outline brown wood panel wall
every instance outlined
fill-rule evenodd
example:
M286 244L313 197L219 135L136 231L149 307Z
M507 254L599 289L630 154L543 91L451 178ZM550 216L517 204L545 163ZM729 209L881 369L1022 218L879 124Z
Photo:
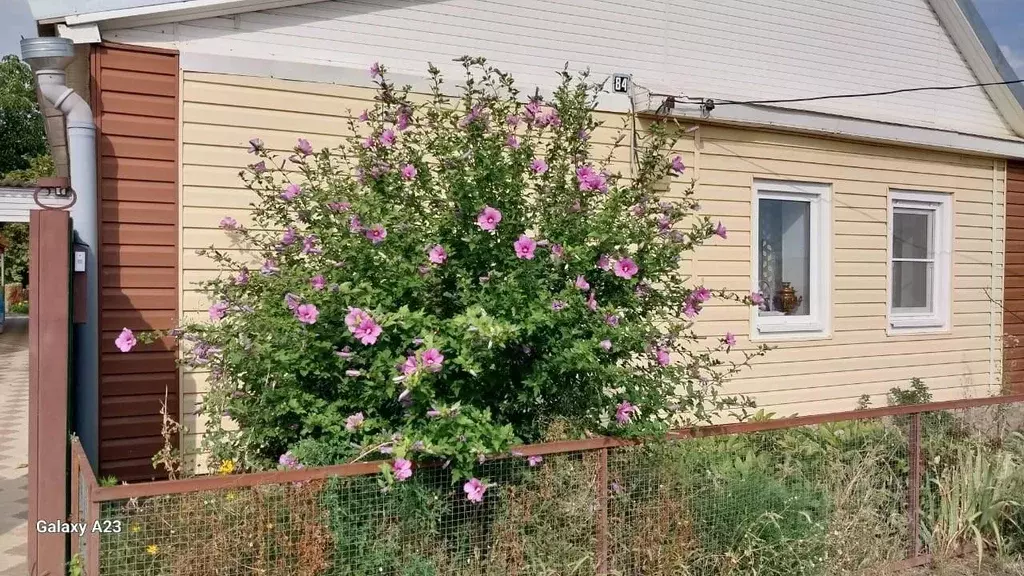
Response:
M160 408L166 392L169 415L180 421L179 381L174 343L168 338L123 354L112 343L124 326L136 331L173 329L179 314L178 178L179 130L179 62L177 53L122 45L104 44L95 48L92 55L92 103L98 129L100 209L100 325L101 329L99 467L101 475L115 475L119 480L135 481L164 476L153 468L151 458L162 447Z
M1024 162L1009 162L1007 168L1005 273L1003 326L1004 330L1004 377L1010 390L1024 393Z

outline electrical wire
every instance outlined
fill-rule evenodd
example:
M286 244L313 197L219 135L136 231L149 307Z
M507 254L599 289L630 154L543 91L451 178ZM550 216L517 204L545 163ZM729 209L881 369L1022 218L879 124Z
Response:
M1022 79L1006 81L944 86L934 86L898 89L886 91L857 93L841 94L795 98L739 101L733 100L715 100L704 98L681 96L676 97L706 104L712 102L714 107L725 105L756 105L790 103L837 99L873 97L924 91L946 91L989 86L1003 86L1024 83Z

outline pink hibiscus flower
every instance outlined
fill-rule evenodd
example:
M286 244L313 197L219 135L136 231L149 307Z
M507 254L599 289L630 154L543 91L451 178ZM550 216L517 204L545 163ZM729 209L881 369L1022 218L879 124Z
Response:
M366 231L365 236L374 244L378 244L384 241L387 235L386 229L382 225L378 224L373 226Z
M133 349L137 344L137 340L132 331L128 328L124 328L115 340L115 344L120 351L124 353Z
M415 166L411 164L405 164L401 169L401 174L404 180L412 180L416 177L418 172Z
M624 401L617 406L615 418L619 424L626 424L630 422L637 409L634 405L627 401Z
M301 194L301 189L297 184L291 183L286 186L284 190L280 196L283 200L289 201L293 200Z
M234 230L238 228L238 223L236 219L230 216L226 216L219 222L219 227L226 230Z
M437 348L431 348L424 352L422 356L422 364L427 371L434 372L441 371L444 358L443 354Z
M540 158L536 158L532 160L530 165L530 169L533 173L538 175L543 174L548 171L548 165L544 159Z
M318 274L310 279L310 283L312 288L317 291L321 291L325 289L326 285L326 278L322 275Z
M477 224L483 231L493 231L503 218L501 212L496 209L486 205L477 218Z
M409 460L401 458L396 458L392 465L392 469L395 479L400 482L406 480L411 477L413 473L412 468L412 464Z
M736 345L736 339L735 335L730 332L727 332L721 341L728 347L732 347Z
M431 263L438 264L442 264L446 261L447 257L447 253L441 245L435 245L429 250L428 255L428 259Z
M582 291L586 291L590 289L590 285L586 279L583 275L578 275L575 281L575 287Z
M314 304L301 304L295 308L294 316L302 323L305 324L310 325L315 323L319 314L319 312Z
M313 149L309 141L303 138L299 138L296 146L295 150L305 156L313 155Z
M613 269L615 275L625 279L631 279L638 271L638 267L632 259L628 258L623 258L615 262Z
M361 411L351 415L346 418L345 425L346 431L353 432L359 428L363 423L365 419L364 415Z
M212 321L217 321L223 319L226 315L229 306L227 302L223 301L219 301L210 306L209 311L209 316Z
M463 488L468 500L472 502L479 503L483 501L484 496L487 486L478 479L476 478L472 478L465 483Z
M536 247L536 241L525 235L521 235L519 239L514 242L514 247L517 257L521 259L534 259L534 251Z

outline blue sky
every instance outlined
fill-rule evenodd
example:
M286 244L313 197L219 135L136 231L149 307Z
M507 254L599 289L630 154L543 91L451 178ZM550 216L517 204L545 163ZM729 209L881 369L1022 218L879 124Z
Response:
M1024 78L1024 0L974 0L976 6L986 21L1008 60L1017 72L1018 77ZM0 55L20 52L18 42L21 36L35 36L35 31L26 0L0 0L0 2L11 8L10 12L4 15L0 22Z
M1019 78L1024 78L1024 0L974 0L975 4L1000 46L1007 59L1016 71Z

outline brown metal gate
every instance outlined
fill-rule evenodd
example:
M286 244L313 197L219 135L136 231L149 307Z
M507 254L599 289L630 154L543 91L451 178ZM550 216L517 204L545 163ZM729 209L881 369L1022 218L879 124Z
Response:
M123 327L135 330L161 330L174 328L179 313L178 248L179 65L177 53L106 43L95 48L92 55L92 101L98 132L100 211L100 308L99 469L101 475L111 475L128 482L161 476L152 466L151 457L162 447L160 409L166 390L170 415L179 420L179 380L173 341L166 340L139 347L130 354L121 354L112 343Z

